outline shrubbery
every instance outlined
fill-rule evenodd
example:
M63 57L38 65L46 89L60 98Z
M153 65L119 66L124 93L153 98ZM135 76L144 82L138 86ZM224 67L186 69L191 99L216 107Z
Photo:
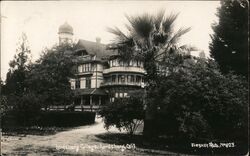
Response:
M144 115L143 106L143 102L141 98L135 97L133 96L129 98L115 99L114 102L107 104L109 105L104 106L100 112L101 116L104 117L105 128L108 129L112 126L114 126L120 130L122 129L126 130L129 134L134 134L140 124L141 125L143 122Z
M95 122L95 112L76 112L56 111L31 111L33 110L26 111L28 110L22 111L18 111L12 110L12 111L5 112L7 113L2 117L2 126L4 131L4 129L13 128L11 129L16 128L24 126L37 126L48 127L52 126L61 127L81 126L82 125L91 124Z
M188 63L182 63L176 66L179 70L171 73L166 77L161 77L158 82L157 87L153 88L148 94L151 102L155 104L156 109L155 122L156 130L158 130L159 135L168 135L183 139L197 139L199 138L227 140L241 140L247 137L247 113L248 99L247 101L248 93L247 82L243 77L232 74L222 75L213 60L209 60L197 59L196 61Z

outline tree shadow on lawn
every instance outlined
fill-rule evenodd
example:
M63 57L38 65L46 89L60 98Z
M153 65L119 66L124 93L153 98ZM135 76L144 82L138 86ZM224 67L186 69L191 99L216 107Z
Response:
M163 138L147 138L142 135L133 135L117 133L105 133L101 134L95 135L99 140L100 141L106 143L119 145L134 144L138 148L153 150L159 150L177 153L189 154L194 155L242 155L242 147L237 146L234 148L197 148L191 147L191 143L202 144L209 143L209 141L198 141L194 142L188 141L180 141L173 137Z

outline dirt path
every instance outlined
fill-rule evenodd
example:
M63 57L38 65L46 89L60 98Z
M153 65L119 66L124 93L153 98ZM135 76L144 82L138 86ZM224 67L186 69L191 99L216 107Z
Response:
M131 146L132 149L125 149L120 146L116 145L112 145L105 143L101 142L101 140L94 136L97 134L106 133L107 131L103 128L103 124L102 120L97 118L95 124L87 126L83 126L79 127L52 135L44 136L33 135L19 136L2 136L1 141L2 145L2 155L26 155L30 156L39 155L79 155L96 156L94 155L101 156L108 156L113 155L117 156L124 155L148 155L150 151L152 155L178 155L172 152L160 151L155 151L144 149L135 148L135 149ZM111 132L120 132L114 129L108 131Z

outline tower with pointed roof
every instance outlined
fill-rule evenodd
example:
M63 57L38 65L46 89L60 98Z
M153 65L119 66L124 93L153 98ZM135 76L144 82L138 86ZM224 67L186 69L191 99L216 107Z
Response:
M60 46L62 44L72 44L73 42L73 30L72 26L70 26L66 21L64 24L60 26L58 32L59 38L59 42Z

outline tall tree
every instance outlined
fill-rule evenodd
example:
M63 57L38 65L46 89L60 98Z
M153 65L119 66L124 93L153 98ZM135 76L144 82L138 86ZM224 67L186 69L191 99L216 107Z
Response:
M211 35L212 41L209 46L210 50L210 54L218 63L222 72L227 73L232 70L239 74L246 76L248 75L248 4L247 0L229 0L225 1L221 0L221 6L218 10L217 15L220 21L212 27L214 31L214 35Z
M70 100L72 99L72 94L70 84L68 79L74 75L72 70L74 63L72 52L74 47L71 47L67 45L61 45L59 46L55 46L50 49L45 49L41 56L39 60L30 67L29 78L27 82L29 85L29 91L35 94L40 98L40 102L43 107L46 108L51 105L63 105L70 104Z
M26 87L25 85L25 81L28 69L28 66L31 60L31 53L27 37L28 36L24 33L22 33L21 37L20 37L16 51L16 55L15 53L14 58L9 64L10 68L7 74L6 81L6 92L9 94L22 95L24 92Z
M147 72L146 80L149 85L155 84L155 79L157 71L157 67L156 66L157 62L166 60L166 56L168 52L173 52L173 50L184 49L188 46L182 45L184 46L178 46L177 44L182 35L190 31L190 28L181 28L175 32L174 29L174 23L178 16L178 14L170 14L169 16L165 16L165 11L160 10L157 15L147 14L147 13L137 16L132 16L126 15L126 17L129 22L130 23L125 25L127 29L127 33L122 32L119 28L115 27L116 28L108 28L108 31L114 34L116 37L113 44L115 46L111 48L117 49L122 58L127 59L133 58L142 59L144 63L144 67Z
M131 16L125 15L129 22L126 26L127 30L127 33L122 32L119 28L108 28L108 31L114 34L116 37L113 44L114 46L110 48L117 49L122 58L127 59L127 60L132 58L141 59L144 63L144 67L147 73L145 79L147 83L147 93L151 93L158 84L157 79L158 69L157 65L159 62L163 62L167 60L167 54L172 52L181 50L186 48L188 46L178 46L178 42L182 35L188 32L191 28L180 28L175 33L174 28L174 23L178 16L178 14L170 14L169 16L165 16L165 11L161 10L156 15L148 14L147 13L137 16ZM157 109L155 103L147 102L146 114L144 127L147 127L153 123L154 116L156 115ZM147 128L149 131L154 128L150 126ZM152 132L147 133L146 129L145 134L153 134ZM149 101L148 99L144 101Z

